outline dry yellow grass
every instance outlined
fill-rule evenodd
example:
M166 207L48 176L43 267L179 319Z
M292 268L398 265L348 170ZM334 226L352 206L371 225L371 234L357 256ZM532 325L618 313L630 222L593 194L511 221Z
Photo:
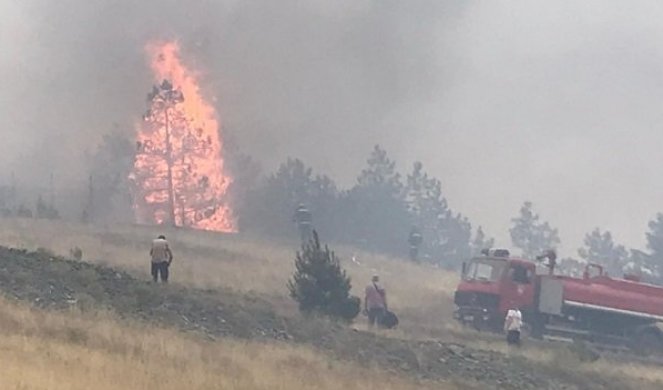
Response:
M287 297L286 282L292 275L295 246L238 235L227 235L181 230L165 230L166 234L171 242L176 258L172 268L173 280L178 283L205 288L227 287L244 292L252 291L267 295L287 309L292 311L292 305ZM457 281L457 274L429 266L416 265L400 259L362 252L356 252L351 248L333 246L353 280L354 294L361 296L372 275L379 274L388 291L390 305L401 317L402 325L410 334L439 335L449 324L452 308L451 296ZM146 277L149 260L147 254L151 240L160 230L156 228L117 226L105 227L83 225L74 223L19 219L0 219L0 244L31 249L44 247L66 256L72 247L77 246L83 250L85 260L123 267Z
M541 342L525 341L521 348L514 349L506 345L503 338L493 335L489 335L471 330L465 330L466 336L463 342L470 345L475 349L496 351L508 356L516 356L523 357L530 361L537 362L551 369L566 375L573 372L582 374L588 378L599 377L609 377L632 380L642 389L663 389L663 373L660 369L660 364L653 362L649 364L637 362L629 362L623 359L617 360L600 359L595 361L583 360L572 348L571 344L562 343L548 344L543 347Z
M373 389L425 389L426 385L400 379L376 369L362 370L334 360L311 349L280 344L249 343L229 340L207 343L164 329L145 329L138 325L119 324L108 315L85 316L35 312L0 300L0 362L3 368L0 389L178 389L189 388L212 389ZM198 287L227 287L240 291L261 293L278 303L292 308L284 285L292 272L294 246L248 237L166 229L177 257L173 270L175 282ZM341 246L337 251L354 282L356 294L360 295L364 285L374 273L380 274L389 291L391 305L401 316L403 326L399 332L390 332L390 336L407 338L436 337L453 338L458 329L450 319L452 306L451 295L457 281L457 274L430 267L411 264L399 259L359 252ZM74 245L82 248L85 260L123 267L147 278L149 241L160 229L122 226L103 227L47 221L0 219L0 244L31 249L45 247L65 256ZM604 361L585 363L559 349L541 349L527 345L517 353L531 360L591 375L601 375L606 372L628 378L643 379L650 383L663 381L663 375L657 369L639 364L615 364ZM463 339L475 348L495 350L510 354L502 340L469 333ZM438 385L434 388L454 388L451 384Z
M405 379L374 369L362 369L331 359L308 348L276 343L263 344L230 340L207 342L164 329L147 328L140 324L119 323L106 314L59 313L38 311L0 300L0 365L2 369L0 388L4 390L46 389L51 390L159 389L164 390L205 389L289 389L355 389L359 390L378 389L455 389L451 384L427 384Z

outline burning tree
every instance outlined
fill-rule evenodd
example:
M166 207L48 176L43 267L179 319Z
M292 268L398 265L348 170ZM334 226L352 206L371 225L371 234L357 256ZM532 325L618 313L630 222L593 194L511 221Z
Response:
M150 51L153 56L152 67L160 81L147 96L148 108L138 128L137 148L133 171L130 177L134 185L135 205L139 222L148 223L169 223L173 225L220 231L235 231L235 223L225 199L230 179L224 172L221 153L222 147L215 110L201 97L195 77L179 63L178 46L174 42L151 47Z

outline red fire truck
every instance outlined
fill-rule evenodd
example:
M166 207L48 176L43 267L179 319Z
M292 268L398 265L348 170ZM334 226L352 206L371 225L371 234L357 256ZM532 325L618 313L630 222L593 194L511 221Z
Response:
M480 330L501 331L506 313L511 307L520 309L533 337L554 336L600 343L620 344L648 351L663 349L663 287L641 283L637 277L612 278L605 274L602 267L597 264L587 264L583 276L579 278L555 274L555 257L552 251L541 258L546 261L547 271L541 272L540 265L532 261L511 257L507 250L484 251L484 256L476 257L463 264L461 279L455 293L456 319Z

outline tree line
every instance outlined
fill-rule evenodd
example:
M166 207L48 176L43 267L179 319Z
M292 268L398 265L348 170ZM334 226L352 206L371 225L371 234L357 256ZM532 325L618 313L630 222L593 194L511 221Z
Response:
M474 230L466 217L450 208L442 192L442 182L427 173L420 162L414 163L409 172L403 175L397 170L396 164L380 146L375 146L367 158L366 165L359 173L353 186L347 189L340 189L331 178L323 174L317 174L301 160L290 158L280 165L276 171L259 180L253 188L243 190L242 200L236 206L240 229L273 236L294 237L295 231L291 216L298 204L302 203L312 211L314 228L328 241L350 245L367 250L406 256L408 235L413 227L417 227L424 237L421 249L422 260L442 265L455 265L482 247L492 245L480 228Z
M403 172L385 150L377 144L368 154L365 165L359 172L351 188L340 188L331 177L315 171L298 158L289 158L270 173L265 173L252 157L244 154L230 138L226 145L226 165L234 179L229 192L229 201L233 206L240 231L294 240L297 234L292 217L298 204L303 203L312 211L314 228L326 241L354 246L362 249L405 257L407 250L407 237L412 227L417 227L424 237L420 260L453 269L465 259L493 246L495 241L479 226L474 227L466 216L450 207L444 195L441 180L428 173L421 162L416 162ZM569 272L578 272L585 262L601 263L610 275L620 276L624 272L638 272L652 281L663 280L663 213L659 213L648 225L646 250L629 249L615 242L611 232L599 228L587 233L576 255L563 258L560 265ZM127 181L135 152L132 142L116 131L107 135L95 153L90 155L90 177L96 184L87 203L88 215L101 219L106 215L131 215L130 185ZM536 213L532 202L526 201L511 221L510 234L513 247L520 251L519 255L531 259L547 250L557 248L561 243L558 231Z
M406 174L401 174L395 162L379 144L370 151L365 166L358 174L353 187L341 189L329 176L315 172L300 159L288 158L273 172L264 174L258 164L249 156L241 152L231 141L226 144L225 163L234 179L229 189L228 200L235 213L240 231L284 239L296 239L297 231L292 218L297 205L304 204L312 212L314 229L328 242L351 245L366 250L404 256L408 250L408 236L413 226L420 230L424 238L420 251L422 260L444 266L455 267L464 259L492 245L492 239L488 238L481 227L473 228L467 217L451 209L443 194L441 181L428 173L421 162L414 163ZM132 185L129 179L136 147L121 133L116 131L105 136L96 151L90 155L90 177L89 194L83 213L87 220L102 220L130 214Z
M494 240L479 226L473 226L467 217L450 207L444 195L442 182L428 172L420 161L402 170L383 148L377 145L368 153L365 165L358 173L352 187L340 188L331 177L315 171L298 158L288 158L272 172L265 174L254 159L243 153L231 140L226 144L225 163L234 180L229 190L228 201L233 207L240 231L284 239L296 239L297 233L292 217L298 204L304 203L312 212L314 228L328 242L348 245L371 251L406 257L408 249L407 239L411 228L416 227L423 235L420 260L445 267L455 268L464 260L494 245ZM80 214L72 217L88 222L101 221L133 221L132 186L129 178L138 147L123 133L116 130L105 135L97 149L87 155L89 171L88 186L81 204ZM578 272L585 262L601 263L610 275L619 276L624 272L638 272L653 281L663 280L663 213L659 213L648 225L646 250L628 248L615 242L611 232L597 228L587 233L577 255L563 258L560 265L569 272ZM536 213L532 202L524 202L518 213L511 221L510 234L513 247L523 256L530 259L549 249L560 246L559 232ZM0 208L4 216L51 218L61 217L55 205L39 196L33 208L15 201L20 198L15 184L0 187Z
M577 250L577 257L569 256L561 259L560 264L563 271L576 276L580 275L586 263L601 264L607 274L616 277L621 277L626 273L638 275L642 280L653 283L663 284L663 213L659 213L648 224L649 229L645 234L647 243L646 250L627 248L623 245L616 243L611 232L597 227L586 234L583 240L583 246ZM525 202L521 208L517 217L513 219L510 234L513 245L521 250L524 257L532 259L537 255L551 248L556 248L561 243L557 229L552 227L548 222L543 221L539 215L535 213L531 202Z

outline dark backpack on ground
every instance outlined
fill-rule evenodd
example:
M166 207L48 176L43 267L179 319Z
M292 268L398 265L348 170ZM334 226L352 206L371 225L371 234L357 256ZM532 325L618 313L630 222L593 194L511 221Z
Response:
M382 319L381 326L387 329L391 329L395 328L398 324L399 322L398 318L394 313L390 311L386 311Z

